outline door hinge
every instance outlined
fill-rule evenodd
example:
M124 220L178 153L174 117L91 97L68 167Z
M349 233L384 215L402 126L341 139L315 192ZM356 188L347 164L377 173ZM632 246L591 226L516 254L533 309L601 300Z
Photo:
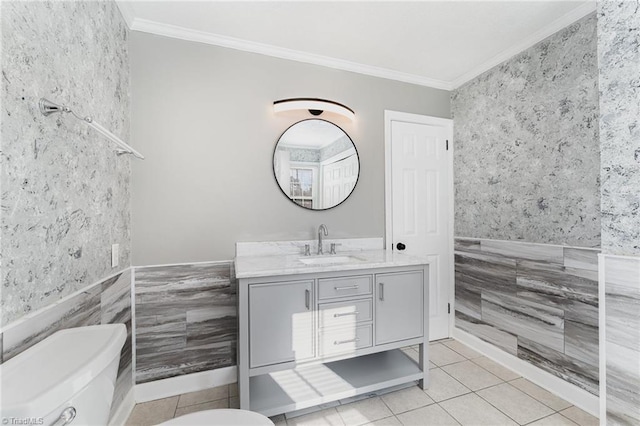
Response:
M450 307L450 303L448 303L448 314L452 313L451 312Z
M448 152L449 148L449 142L450 141L446 140L446 149Z

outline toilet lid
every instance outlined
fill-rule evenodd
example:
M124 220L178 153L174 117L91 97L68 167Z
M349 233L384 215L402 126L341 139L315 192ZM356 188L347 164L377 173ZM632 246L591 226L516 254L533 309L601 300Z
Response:
M159 426L249 426L274 426L274 423L267 417L257 413L245 410L233 409L216 409L212 410L206 410L180 416L163 423Z

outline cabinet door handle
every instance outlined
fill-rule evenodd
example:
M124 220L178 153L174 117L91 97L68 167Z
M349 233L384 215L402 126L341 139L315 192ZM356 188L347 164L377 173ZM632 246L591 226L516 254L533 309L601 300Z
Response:
M344 316L357 315L360 313L357 311L353 311L355 312L337 313L335 313L334 316L334 318L342 317Z
M350 285L352 286L338 287L334 287L334 290L338 291L345 290L357 289L358 287L358 285Z
M353 339L341 341L334 341L334 345L339 345L348 343L352 343L359 342L360 340L359 338L355 338Z
M311 309L310 308L310 292L307 288L305 291L305 305L307 310Z
M384 283L379 283L379 300L384 301Z

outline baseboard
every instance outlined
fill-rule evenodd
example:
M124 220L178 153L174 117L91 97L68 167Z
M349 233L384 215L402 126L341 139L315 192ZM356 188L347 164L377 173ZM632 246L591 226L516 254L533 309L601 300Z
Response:
M540 386L550 391L569 402L596 417L599 417L599 399L598 397L543 370L515 356L454 326L452 337L456 339L489 358L501 364L519 374L523 377Z
M132 387L127 394L114 414L109 420L108 426L123 426L126 422L130 415L136 403L134 395L134 388Z
M139 403L179 395L184 393L193 392L219 386L235 383L237 380L237 371L236 366L231 366L213 370L185 375L178 376L135 385L135 402Z

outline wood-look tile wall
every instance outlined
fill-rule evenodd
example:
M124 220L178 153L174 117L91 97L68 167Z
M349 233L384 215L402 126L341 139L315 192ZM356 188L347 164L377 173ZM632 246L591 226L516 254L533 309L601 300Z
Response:
M135 268L136 338L136 383L140 383L229 366L236 365L237 325L237 288L232 261L212 263Z
M455 323L457 327L596 395L598 391L599 352L598 345L598 250L506 241L459 239L455 240Z
M627 257L605 256L604 261L605 301L606 323L606 420L608 425L640 425L640 257Z
M88 287L83 291L75 295L65 298L51 306L22 318L14 324L6 328L4 332L0 334L2 361L7 361L59 330L77 327L102 324L124 323L127 328L127 338L121 352L121 356L111 410L111 416L116 411L133 385L132 358L132 320L131 297L131 270L128 269L116 275Z

